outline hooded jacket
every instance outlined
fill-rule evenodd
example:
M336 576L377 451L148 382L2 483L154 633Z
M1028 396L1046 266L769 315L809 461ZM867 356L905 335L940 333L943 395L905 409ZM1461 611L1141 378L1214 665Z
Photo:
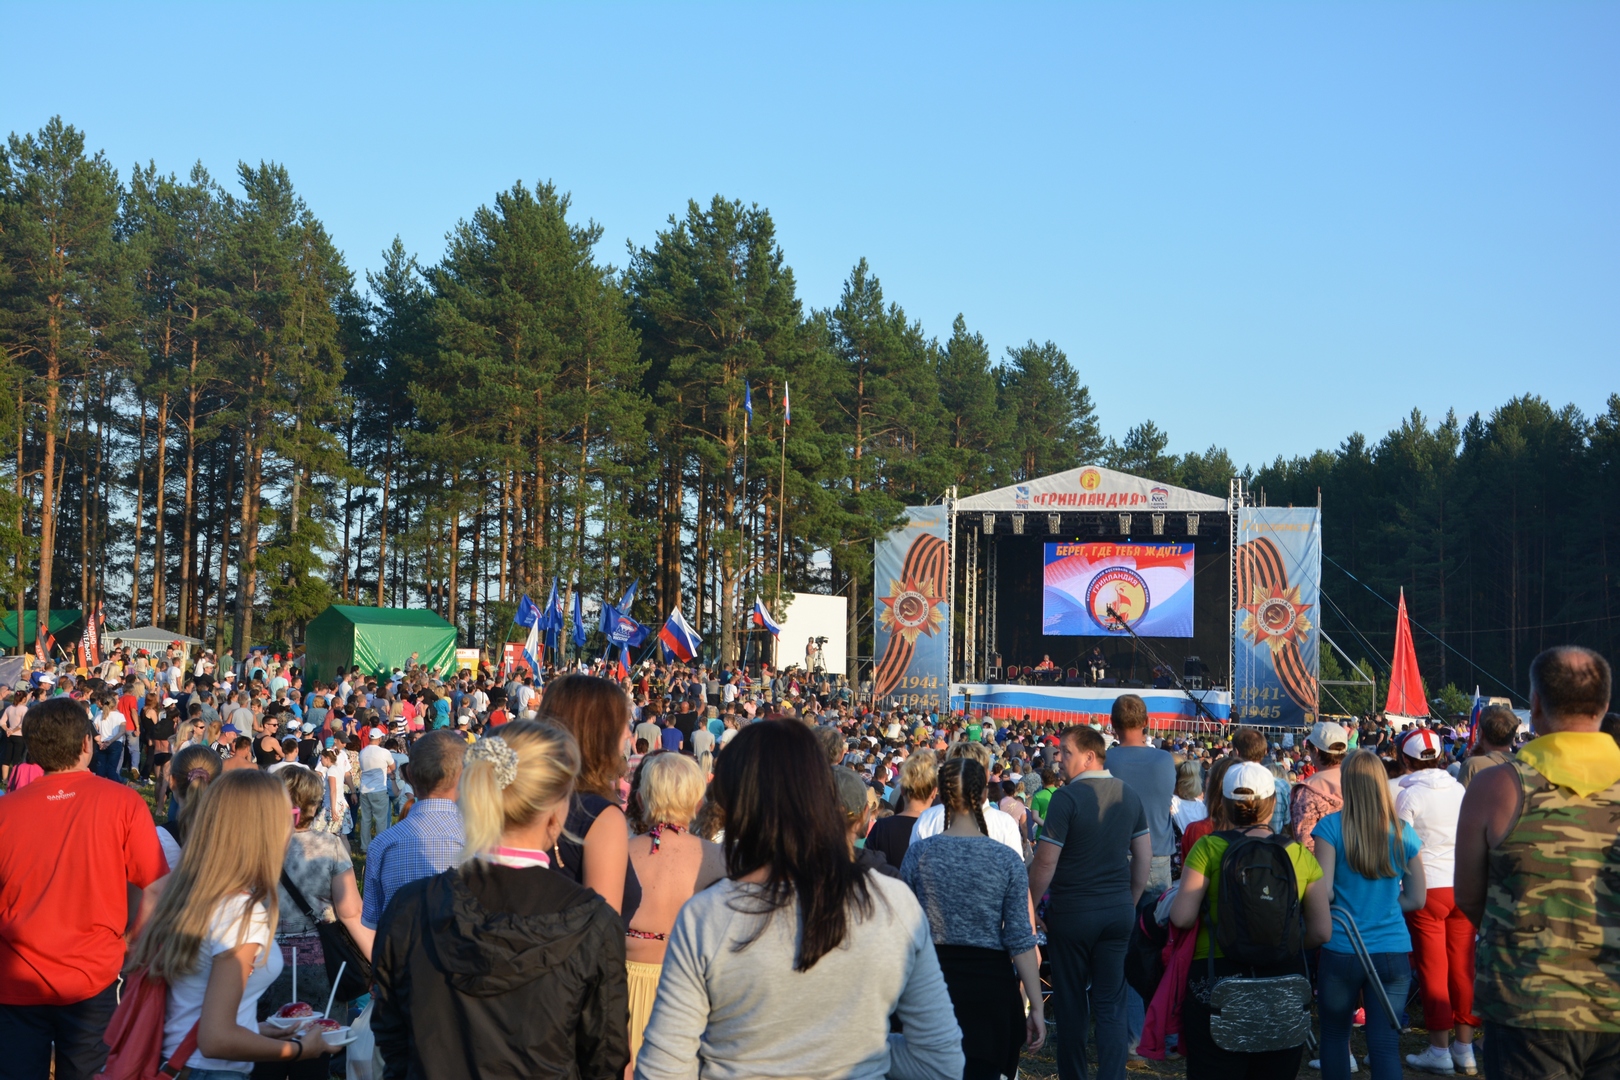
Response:
M404 886L392 899L378 926L374 956L375 1006L372 1027L388 1080L542 1077L620 1080L629 1059L628 1011L623 924L601 897L545 867L514 868L477 861Z
M1410 773L1398 778L1399 790L1395 800L1398 817L1412 825L1422 843L1420 855L1428 888L1453 888L1455 867L1455 841L1461 805L1465 790L1462 784L1442 769L1430 768Z

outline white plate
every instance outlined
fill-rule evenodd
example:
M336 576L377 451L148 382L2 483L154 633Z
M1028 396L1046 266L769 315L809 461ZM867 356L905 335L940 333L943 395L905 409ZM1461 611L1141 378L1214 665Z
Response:
M328 1044L335 1046L344 1046L354 1041L357 1037L351 1026L345 1026L335 1030L321 1033Z
M290 1030L319 1017L314 1015L297 1017L283 1017L272 1015L266 1022L282 1030Z

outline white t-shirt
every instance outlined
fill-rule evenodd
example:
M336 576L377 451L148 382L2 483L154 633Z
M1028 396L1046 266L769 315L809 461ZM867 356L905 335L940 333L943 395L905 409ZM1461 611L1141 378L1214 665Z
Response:
M182 848L167 829L159 827L157 831L158 839L170 872L174 871L180 863L182 852Z
M284 964L280 949L273 945L267 909L262 902L255 905L244 932L243 926L247 895L240 894L223 903L210 924L200 951L197 970L169 983L162 1052L165 1060L175 1052L184 1037L199 1020L214 957L248 943L260 945L238 1009L237 1024L257 1032L257 1001L283 971ZM251 1074L253 1063L219 1060L206 1057L198 1049L186 1063L191 1069L206 1069Z
M394 761L392 754L378 743L372 743L359 751L360 777L359 791L364 793L387 792L387 770Z
M986 802L983 808L985 823L990 837L1006 845L1019 855L1020 859L1024 859L1024 849L1017 822L1009 815ZM941 834L944 830L944 806L937 805L929 808L919 815L914 825L911 840L913 844L923 839Z
M126 733L128 727L127 720L117 708L109 708L102 713L96 724L99 742L110 743L115 741Z

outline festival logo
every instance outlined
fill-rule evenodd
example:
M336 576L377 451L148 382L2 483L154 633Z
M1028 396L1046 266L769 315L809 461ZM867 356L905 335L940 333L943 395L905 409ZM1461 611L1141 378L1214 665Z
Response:
M1015 498L1015 507L1020 510L1024 510L1029 508L1030 500L1030 490L1028 485L1017 485L1014 490Z
M1104 630L1117 630L1122 626L1133 626L1145 616L1152 602L1147 584L1135 571L1121 567L1114 567L1096 576L1087 591L1087 607L1094 622Z
M1091 466L1081 470L1079 481L1081 488L1088 492L1096 490L1101 485L1101 476L1099 471Z
M1168 490L1163 487L1154 487L1150 489L1150 506L1154 509L1164 509L1168 503Z

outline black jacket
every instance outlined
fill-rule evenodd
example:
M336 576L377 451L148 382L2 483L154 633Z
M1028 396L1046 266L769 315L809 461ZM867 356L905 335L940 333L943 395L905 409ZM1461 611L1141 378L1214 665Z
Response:
M629 1059L624 924L600 896L546 868L518 869L476 862L405 886L393 897L379 923L374 950L375 1004L372 1026L388 1080L543 1077L620 1080Z

